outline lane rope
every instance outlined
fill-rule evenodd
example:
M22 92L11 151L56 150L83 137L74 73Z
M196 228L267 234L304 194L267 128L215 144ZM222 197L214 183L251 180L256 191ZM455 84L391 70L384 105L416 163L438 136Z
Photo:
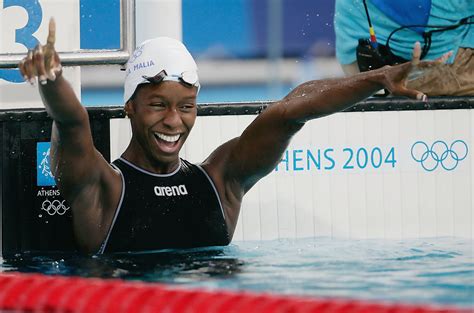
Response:
M471 312L470 310L453 307L389 303L380 303L356 300L336 299L321 299L305 297L253 293L245 291L199 290L154 283L134 282L115 279L106 279L52 276L40 274L4 273L0 275L0 312L6 311L21 312L102 313L136 313L171 312L175 313L226 312L260 313L277 312L307 313L311 312L326 313L372 313L376 312L395 313L463 313Z

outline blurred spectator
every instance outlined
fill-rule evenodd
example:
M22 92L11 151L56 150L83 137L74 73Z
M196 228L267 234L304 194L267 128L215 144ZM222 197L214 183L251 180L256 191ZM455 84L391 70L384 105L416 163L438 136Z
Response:
M366 0L369 16L379 44L386 45L389 37L393 31L403 26L416 25L425 27L410 27L401 29L392 34L389 43L390 51L397 57L410 61L413 44L418 40L423 47L425 41L423 36L424 32L433 31L431 38L431 45L424 59L429 60L435 59L452 50L453 55L447 64L432 71L423 76L409 82L409 88L417 89L430 96L447 95L474 95L474 57L473 53L474 43L474 0ZM359 72L356 56L357 45L360 38L369 38L369 26L363 0L336 0L334 21L336 38L336 56L347 76ZM445 27L459 24L463 20L463 24L456 28L440 30ZM434 28L427 26L444 26Z

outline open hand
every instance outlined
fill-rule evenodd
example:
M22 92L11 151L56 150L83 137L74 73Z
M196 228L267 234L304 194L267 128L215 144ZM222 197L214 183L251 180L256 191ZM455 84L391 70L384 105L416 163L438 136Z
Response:
M424 75L440 66L444 65L447 60L453 55L451 51L445 54L439 58L433 61L420 61L421 51L420 43L416 41L413 51L413 56L411 62L406 63L390 67L383 68L385 71L385 88L389 90L394 96L405 96L425 101L427 100L427 96L423 93L417 90L409 89L406 86L408 81L412 80Z
M29 83L34 84L37 77L41 85L46 85L47 80L54 81L62 72L62 67L60 61L59 56L54 47L56 34L56 27L54 19L51 17L49 24L49 31L46 44L44 45L38 44L33 50L29 50L27 55L19 64L19 68L25 80L31 82Z

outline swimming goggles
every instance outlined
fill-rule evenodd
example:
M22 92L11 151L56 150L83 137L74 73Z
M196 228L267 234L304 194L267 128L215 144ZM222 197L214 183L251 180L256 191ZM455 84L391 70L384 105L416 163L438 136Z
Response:
M189 87L193 87L193 86L197 87L199 92L200 86L197 73L194 71L186 71L178 75L168 75L165 69L159 72L159 73L152 77L144 75L141 77L151 83L157 84L163 81L176 81L181 83Z

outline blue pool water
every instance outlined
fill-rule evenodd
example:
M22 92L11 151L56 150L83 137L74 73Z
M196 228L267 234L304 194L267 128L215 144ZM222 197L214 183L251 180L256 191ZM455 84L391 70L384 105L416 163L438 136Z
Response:
M47 274L76 275L86 277L117 278L174 284L209 289L247 290L283 294L375 300L400 301L406 303L451 305L474 308L474 281L473 240L445 238L437 239L395 241L367 240L344 240L324 238L309 238L311 239L237 242L227 247L217 247L198 249L157 251L148 253L99 256L87 256L54 254L40 255L28 253L1 260L0 271L38 272Z

